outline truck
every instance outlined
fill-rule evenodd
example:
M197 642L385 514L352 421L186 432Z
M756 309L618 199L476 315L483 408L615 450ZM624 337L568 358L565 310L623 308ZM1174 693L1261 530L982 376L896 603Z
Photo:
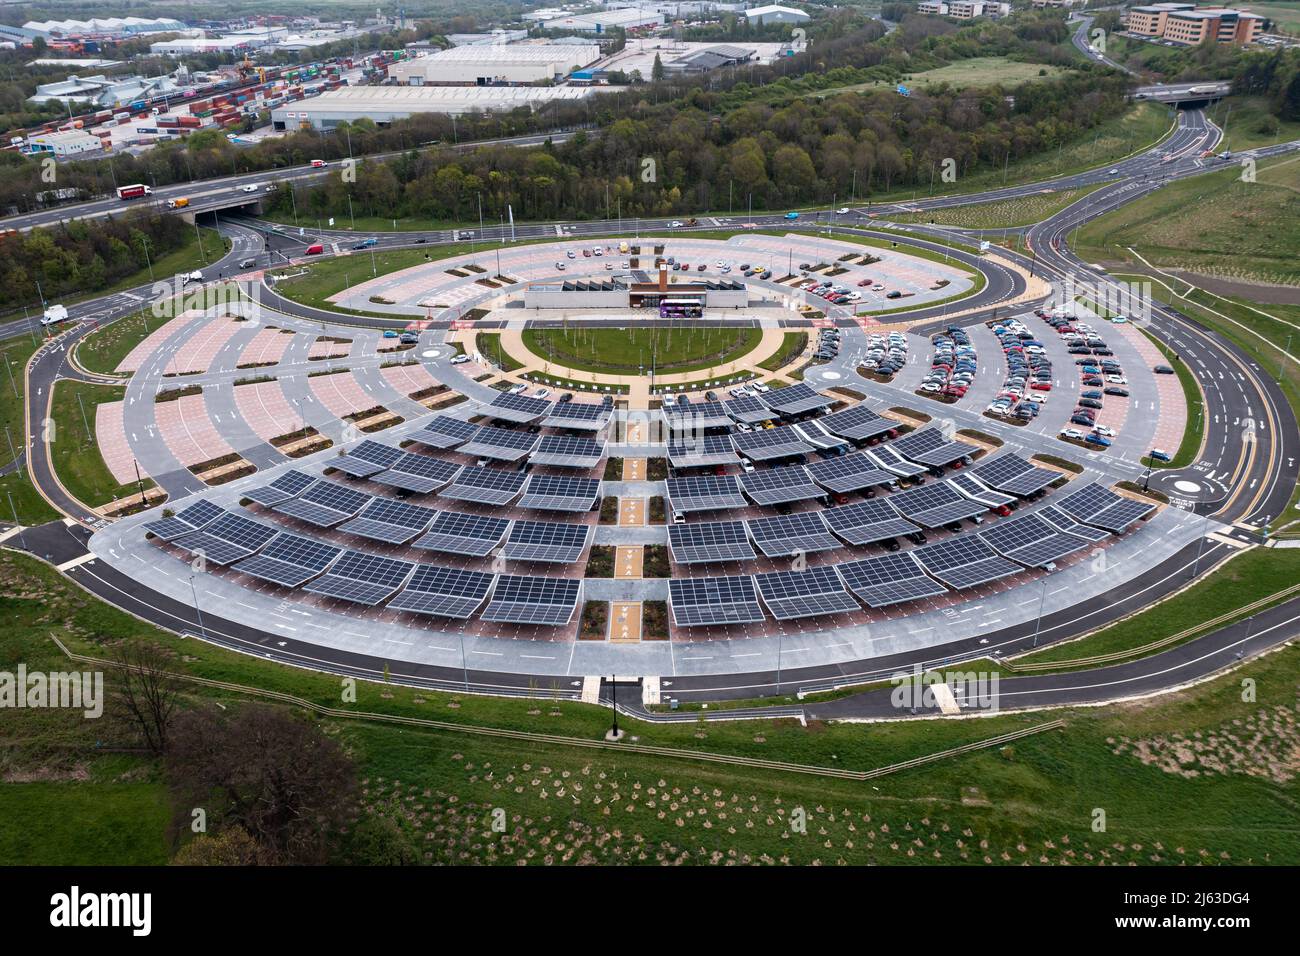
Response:
M116 191L117 195L120 200L127 200L145 197L152 194L152 187L142 184L134 184L126 186L118 187Z
M53 305L45 308L41 322L45 326L55 325L68 319L68 311L65 305Z
M173 199L168 200L168 207L171 209L178 209L187 207L189 205L190 201L188 197L178 197Z

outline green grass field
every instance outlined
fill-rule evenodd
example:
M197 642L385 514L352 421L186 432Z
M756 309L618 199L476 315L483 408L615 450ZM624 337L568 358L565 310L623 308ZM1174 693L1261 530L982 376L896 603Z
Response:
M230 242L213 229L201 228L201 249L199 239L192 230L186 233L183 243L175 249L153 260L151 269L146 267L108 287L96 290L88 290L83 294L62 300L63 304L69 304L103 296L159 281L171 281L177 274L203 268L221 259L230 248Z
M1300 821L1300 787L1288 755L1296 745L1294 688L1300 648L1290 647L1250 663L1232 675L1167 697L1114 707L1053 711L1068 727L871 781L871 785L751 767L470 735L457 731L328 719L321 726L342 739L358 763L369 809L396 818L418 863L736 863L1057 864L1300 863L1300 846L1291 837ZM98 755L93 742L128 745L112 697L99 727L66 711L17 711L0 726L6 763L0 790L0 849L8 862L158 862L165 851L166 825L154 764ZM8 624L0 640L4 660L51 668L60 660L47 634L54 619L73 648L100 656L112 640L152 640L176 650L175 667L183 672L280 690L339 707L341 685L336 678L277 665L166 635L97 602L33 559L0 552L0 610ZM1002 715L985 719L857 725L780 722L661 726L621 720L631 742L851 769L876 767L1041 723L1044 715ZM356 709L594 739L608 724L608 711L570 702L479 699L361 683ZM187 696L235 705L242 698L192 686ZM490 810L502 807L509 822L504 834L490 832ZM1258 700L1242 702L1241 678L1257 681ZM42 804L62 815L41 827L34 815ZM1107 814L1104 833L1091 829L1097 807ZM41 840L23 834L35 825Z
M1241 169L1236 167L1173 183L1085 225L1074 239L1076 252L1087 261L1107 264L1139 262L1129 247L1153 264L1168 269L1185 269L1236 281L1300 285L1300 263L1294 253L1300 246L1300 161L1290 158L1259 165L1255 182L1243 182Z
M126 390L121 386L102 386L63 379L55 385L51 416L54 427L54 439L50 444L50 451L56 473L67 491L86 505L96 507L139 491L135 481L119 486L109 471L99 450L96 435L96 409L99 404L122 400ZM153 486L152 479L144 478L145 490Z
M1050 217L1101 186L1098 185L1054 192L1044 192L1016 199L974 204L925 212L893 215L889 217L892 221L919 223L928 223L974 229L992 229L1016 227L1034 224Z
M552 362L577 370L615 374L634 375L653 366L660 374L674 374L703 370L728 363L752 351L762 339L762 329L725 329L684 325L679 328L626 329L526 329L523 333L524 344L533 353Z
M954 62L938 68L905 76L902 80L902 85L915 89L943 84L958 88L989 86L1011 87L1029 81L1050 79L1067 72L1066 68L1018 61L1003 57L973 57ZM877 81L819 91L810 95L819 97L883 87L894 88L898 83Z
M1232 96L1224 99L1212 110L1210 116L1225 131L1225 138L1221 147L1239 151L1293 140L1300 137L1300 122L1280 120L1272 114L1269 101L1262 97Z
M146 309L132 315L121 318L85 336L75 348L75 358L88 371L108 375L116 374L117 367L133 348L168 321L165 317L160 318L154 316Z

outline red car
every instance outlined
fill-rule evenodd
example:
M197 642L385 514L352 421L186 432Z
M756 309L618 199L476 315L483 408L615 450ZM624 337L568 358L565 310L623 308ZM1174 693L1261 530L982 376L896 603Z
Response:
M863 279L857 283L857 286L862 287L869 287L872 283L872 279Z
M1047 382L1037 381L1030 385L1031 389L1039 391L1051 391L1052 387L1051 383Z

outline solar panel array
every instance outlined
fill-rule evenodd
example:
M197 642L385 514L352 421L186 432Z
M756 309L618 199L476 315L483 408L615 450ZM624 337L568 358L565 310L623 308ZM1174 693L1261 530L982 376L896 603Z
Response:
M897 511L885 500L873 499L832 508L823 512L823 517L829 528L848 543L854 545L865 545L914 532L918 529L914 524L900 517Z
M739 521L703 522L684 524L672 524L668 526L670 552L674 561L681 564L753 560L756 556L749 541L746 523Z
M486 408L486 412L497 419L519 423L532 423L552 413L553 403L537 398L501 392Z
M538 446L533 452L530 458L531 464L578 468L594 468L604 455L604 445L590 438L553 435L543 436Z
M1046 521L1035 514L1028 514L1000 522L977 535L1006 557L1029 567L1045 567L1071 554L1089 546L1089 542L1083 538L1059 531Z
M372 477L373 481L408 492L422 494L432 493L452 481L461 469L460 465L428 455L406 452L387 470Z
M978 447L962 441L946 439L937 428L929 427L907 434L892 441L891 447L909 459L926 465L942 466L979 451Z
M965 497L991 507L1002 505L1009 506L1017 502L1016 498L990 488L974 476L964 471L949 476L946 480L952 487Z
M581 589L581 579L506 575L500 575L490 600L480 617L487 622L556 626L568 624L576 609Z
M962 589L987 583L1020 571L1020 566L1000 557L990 545L975 535L963 535L923 546L911 552L932 576L953 588Z
M440 449L449 449L457 447L470 439L479 428L475 424L445 415L436 415L410 438L421 444Z
M947 589L926 575L911 552L897 552L836 565L845 583L869 606L877 608L947 593Z
M375 498L352 519L339 526L339 530L348 533L394 545L408 542L426 529L438 513L433 509L389 498Z
M757 591L752 575L737 576L674 578L669 580L670 594L670 608L674 624L680 627L758 623L765 619L759 604Z
M986 506L963 497L947 482L940 481L902 491L891 495L889 501L902 515L926 528L938 528L952 522L982 514L986 511Z
M398 591L416 566L410 562L348 549L324 574L307 584L303 589L307 592L340 599L365 606L375 606Z
M420 565L404 589L388 603L387 609L457 619L469 618L485 600L493 580L493 575L482 572Z
M557 427L578 430L598 431L603 428L612 413L612 406L599 403L577 402L556 402L548 417L541 424L547 427Z
M586 547L593 533L592 526L573 523L558 523L523 520L515 520L501 552L506 559L513 560L558 563L572 563L577 561Z
M295 497L313 484L317 479L313 476L297 470L289 470L278 476L267 485L258 487L245 492L243 496L259 504L269 508Z
M749 533L761 551L768 557L788 557L798 554L836 549L841 543L829 531L819 512L814 511L747 520Z
M482 426L467 443L460 448L459 452L465 455L512 462L528 456L539 442L537 436L529 432L498 428L493 426Z
M741 493L736 476L699 476L666 479L667 493L673 511L683 513L697 511L734 509L746 507L748 503Z
M739 422L750 424L768 420L773 417L773 412L755 396L739 396L726 400L723 404L729 416Z
M772 390L761 396L762 402L775 411L783 415L796 415L822 407L833 405L834 401L822 395L806 383L799 382L785 387Z
M367 438L350 451L341 450L339 454L328 462L328 466L356 478L367 478L391 466L403 454L400 449L371 440Z
M528 480L518 506L525 509L550 511L579 512L590 510L594 505L600 493L601 480L592 478L533 474Z
M498 545L505 534L510 522L504 518L444 511L439 512L426 533L413 543L413 547L475 557L485 557Z
M843 613L861 610L860 606L847 590L843 582L833 567L823 566L800 571L784 571L756 574L756 584L764 602L777 620L789 620L820 615Z
M497 506L505 505L519 495L528 477L525 472L501 470L489 467L467 467L462 468L453 481L439 492L439 497L468 501L484 505Z
M880 445L863 452L869 459L875 461L881 468L901 477L912 477L926 473L926 468L906 459L889 445Z
M859 404L834 413L817 420L820 424L832 433L851 440L862 441L884 434L897 427L898 423L877 414L863 404Z
M745 473L739 476L740 483L746 493L759 505L773 505L823 497L825 492L815 484L806 468L801 464L767 469Z
M171 541L184 535L191 534L210 524L226 513L225 509L206 499L202 499L182 509L173 516L146 523L143 529L164 541Z
M972 473L985 483L997 490L1023 496L1031 494L1046 487L1062 476L1054 471L1036 466L1024 458L1014 453L1004 453L993 458L978 462L972 469Z
M673 406L663 406L661 410L663 418L670 430L701 430L711 428L726 428L732 426L732 420L727 411L727 407L720 401L704 401L684 405L680 403Z
M1047 505L1034 513L1058 530L1067 532L1095 543L1104 540L1110 536L1108 531L1081 524L1077 522L1055 505Z
M282 586L292 588L300 586L323 571L342 553L343 549L312 538L282 530L260 553L247 558L232 566L232 570Z
M896 480L896 476L878 467L873 461L862 454L850 454L817 461L807 466L810 474L821 485L835 492L844 493L887 484Z
M728 435L703 435L694 431L685 438L671 440L668 446L668 458L671 465L678 468L715 466L737 463L737 454Z
M808 453L816 450L791 426L779 426L771 429L761 429L750 432L736 432L731 435L731 439L738 453L756 461L768 460L791 457Z
M1097 483L1092 483L1060 499L1056 503L1061 510L1078 521L1120 534L1134 523L1153 511L1156 506L1123 497Z
M227 565L253 554L278 534L276 528L237 514L227 513L197 533L176 539L172 543L193 555L202 554L206 561L219 565Z
M372 499L371 495L322 479L317 481L298 497L274 506L274 511L320 527L331 527L355 515Z

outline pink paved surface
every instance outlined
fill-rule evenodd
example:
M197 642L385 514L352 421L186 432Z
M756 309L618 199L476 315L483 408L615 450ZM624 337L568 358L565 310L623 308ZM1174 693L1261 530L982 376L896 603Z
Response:
M262 328L243 349L237 363L239 365L278 363L294 336L278 329Z
M330 412L340 419L353 413L369 409L379 404L373 396L369 396L349 371L334 374L310 377L309 381L314 394Z
M124 429L124 402L102 403L96 407L95 434L100 453L110 473L120 485L135 480L134 456L130 448L127 436Z
M301 428L303 424L300 416L286 399L278 381L271 381L238 386L234 390L236 406L240 415L259 438L268 441Z
M177 459L186 467L230 454L233 450L218 431L208 415L203 394L186 396L176 400L156 403L155 412L159 433Z
M309 360L315 360L348 356L352 348L352 342L342 343L332 342L318 337L312 344L309 351Z
M1115 327L1138 350L1147 368L1140 373L1154 377L1158 395L1158 419L1151 447L1162 449L1174 454L1181 444L1188 420L1188 409L1185 395L1177 375L1161 375L1150 371L1157 364L1171 364L1151 340L1131 325L1120 325Z
M223 316L208 321L192 332L180 346L166 367L164 374L175 375L207 371L221 348L241 328L241 323Z
M137 371L144 363L147 358L163 345L165 341L185 326L199 318L202 313L195 311L188 311L158 327L132 349L116 368L117 373L131 373ZM129 319L123 321L135 323L139 319Z
M437 384L421 364L411 364L409 365L390 366L382 369L381 373L386 380L395 390L408 397L413 393L433 386Z

